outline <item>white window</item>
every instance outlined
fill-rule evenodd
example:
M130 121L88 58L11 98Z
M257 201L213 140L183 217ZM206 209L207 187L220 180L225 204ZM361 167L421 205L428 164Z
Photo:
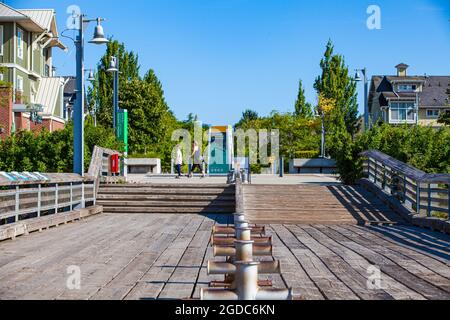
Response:
M23 59L24 44L23 43L23 32L19 27L17 30L17 54L18 58Z
M397 102L395 103L391 103L390 108L390 123L414 123L416 119L415 103L411 102Z
M17 76L16 89L16 91L18 91L22 93L23 93L23 77L19 76Z
M434 119L439 118L440 113L439 109L428 109L427 108L426 113L427 118L431 118Z
M398 91L401 92L412 92L416 91L417 87L416 85L398 85Z
M3 56L3 49L4 43L3 45L4 37L4 29L3 25L0 25L0 55Z

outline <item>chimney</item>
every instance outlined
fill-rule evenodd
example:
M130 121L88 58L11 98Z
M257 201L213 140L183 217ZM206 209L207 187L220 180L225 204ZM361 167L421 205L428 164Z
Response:
M409 66L403 63L401 63L394 67L397 69L397 76L400 77L406 77L407 75L407 70Z

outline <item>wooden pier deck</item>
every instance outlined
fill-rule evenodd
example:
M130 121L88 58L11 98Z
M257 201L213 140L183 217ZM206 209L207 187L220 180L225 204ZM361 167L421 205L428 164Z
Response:
M0 243L0 299L172 299L199 298L199 289L218 277L211 277L206 275L206 262L212 258L212 248L208 245L213 224L226 224L231 217L225 215L149 214L103 214L85 220ZM305 299L450 299L450 236L423 229L403 225L383 226L332 225L282 224L269 224L268 231L274 238L274 257L282 262L282 275L268 276L273 282L275 287L293 287L296 294ZM68 266L79 266L81 271L81 285L79 290L70 290L66 287ZM381 289L374 290L367 287L368 269L373 264L381 269Z

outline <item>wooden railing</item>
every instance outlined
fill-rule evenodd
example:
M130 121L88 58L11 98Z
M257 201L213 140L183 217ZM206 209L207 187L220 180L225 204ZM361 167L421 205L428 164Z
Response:
M42 180L34 179L11 181L4 177L0 178L0 220L1 224L8 224L31 218L39 217L60 212L64 212L82 208L95 204L95 181L87 177L83 178L76 174L43 174ZM30 175L36 176L35 173Z
M96 187L95 190L95 197L97 195L101 180L111 176L110 163L110 157L114 154L118 154L118 152L114 150L104 148L95 146L93 151L89 168L88 172L88 176L90 176L95 182Z
M425 215L428 217L433 217L445 219L450 219L450 174L428 174L376 150L365 151L361 154L364 158L364 170L366 177L378 187L394 196L407 208L419 215Z
M103 177L111 176L109 161L109 157L113 154L117 154L117 151L95 147L93 153L88 173L83 177L77 174L67 173L58 173L54 174L48 173L6 173L0 176L0 225L8 224L17 222L31 218L36 218L62 212L67 212L95 205L97 196L98 188Z

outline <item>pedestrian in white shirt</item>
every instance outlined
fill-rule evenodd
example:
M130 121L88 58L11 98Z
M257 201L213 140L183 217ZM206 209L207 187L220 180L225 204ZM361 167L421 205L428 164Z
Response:
M183 163L183 157L181 149L181 146L178 144L176 147L176 151L175 164L177 172L177 174L176 178L178 179L180 178L182 174L181 173L181 167Z
M202 175L201 177L204 179L205 175L202 164L203 159L202 159L200 147L196 141L194 141L192 145L192 153L191 158L193 161L192 165L190 169L188 177L191 178L193 175L194 170L197 168L201 171Z

